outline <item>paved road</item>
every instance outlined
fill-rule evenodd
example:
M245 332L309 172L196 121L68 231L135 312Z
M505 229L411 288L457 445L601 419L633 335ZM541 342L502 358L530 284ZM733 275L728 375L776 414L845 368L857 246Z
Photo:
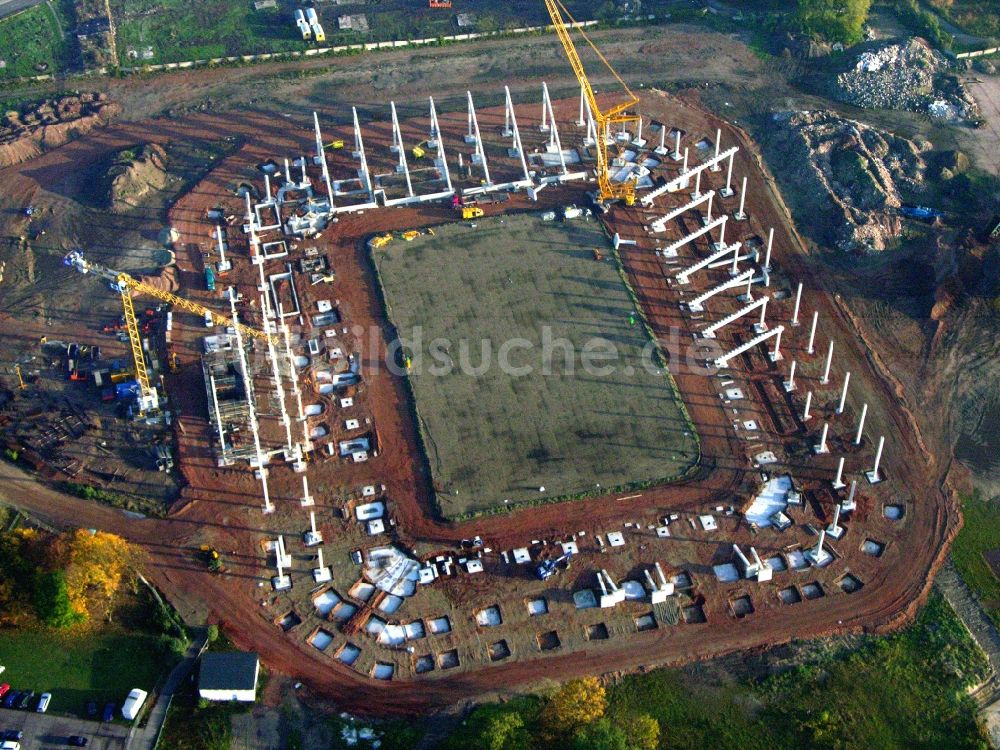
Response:
M200 629L186 651L183 659L175 667L170 674L146 720L145 727L132 729L125 745L126 750L154 750L160 729L165 719L171 697L191 672L203 650L207 645L207 629Z
M16 711L0 708L0 730L16 729L24 732L23 748L34 750L45 750L66 747L66 737L73 735L81 735L89 739L88 750L123 750L129 726L118 724L106 724L69 717L25 711Z
M0 20L30 7L40 4L45 0L0 0Z

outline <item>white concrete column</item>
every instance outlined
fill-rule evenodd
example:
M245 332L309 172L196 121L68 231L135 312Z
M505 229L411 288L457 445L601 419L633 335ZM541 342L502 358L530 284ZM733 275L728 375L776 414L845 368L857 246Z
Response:
M689 156L687 147L685 147L683 158L683 164L681 170L682 175L688 173L688 158Z
M836 410L836 414L843 414L845 407L851 375L850 371L845 373L842 391L839 404Z
M720 151L721 133L721 129L717 129L717 132L715 142L715 149L713 161L713 165L709 168L713 172L717 172L722 170L718 163L718 159Z
M856 436L854 442L855 445L860 445L862 440L864 426L868 409L868 404L864 402L857 427Z
M873 483L879 482L881 479L879 472L880 463L884 447L885 439L884 435L879 438L873 469L868 474L869 481Z
M823 426L819 444L815 446L815 453L821 454L829 452L829 449L827 445L827 440L829 428L829 423L825 422Z
M778 326L778 331L775 337L774 349L769 354L771 362L779 362L783 358L780 349L780 343L784 328L783 326Z
M807 349L807 353L811 355L814 351L815 336L817 328L818 316L818 311L814 311L813 316Z
M712 219L712 211L714 195L714 191L712 191L709 196L707 207L707 212L706 217L704 220L705 223L711 223Z
M746 219L746 215L744 211L745 205L746 191L747 177L743 176L740 194L740 201L738 210L734 215L734 219L741 221Z
M675 146L674 150L672 154L672 158L676 161L681 159L680 145L681 135L680 129L677 129L675 133Z
M829 343L827 356L823 375L822 376L820 382L825 385L829 383L831 366L834 347L834 341L831 339Z
M794 305L793 314L791 322L791 326L796 327L799 325L798 318L803 287L803 283L799 282L797 288L796 297Z
M795 376L797 361L793 360L790 367L789 375L788 379L784 383L784 387L786 391L790 392L795 389Z
M733 195L733 191L731 187L731 181L735 154L731 154L729 159L727 175L726 187L719 193L724 197L730 197Z
M843 471L845 463L845 457L839 457L838 467L833 484L834 489L842 489L845 485L842 480Z
M696 184L694 192L690 195L693 200L698 200L701 196L700 186L702 170L699 170L696 176Z
M802 419L804 422L809 420L811 418L810 411L812 400L813 393L810 390L807 395L803 412Z
M581 84L580 95L579 110L578 119L576 123L577 127L582 127L586 125L585 114L585 106L586 102L585 95L585 89Z

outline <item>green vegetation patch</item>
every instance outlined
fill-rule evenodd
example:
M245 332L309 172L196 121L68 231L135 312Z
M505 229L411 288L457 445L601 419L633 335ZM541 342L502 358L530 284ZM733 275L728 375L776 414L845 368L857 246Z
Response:
M58 73L65 67L69 53L55 7L51 3L45 2L0 21L0 59L6 63L0 70L0 77L24 77Z
M7 666L2 679L17 689L32 689L37 693L52 692L51 710L58 713L72 713L83 715L88 701L96 701L101 709L106 702L115 702L119 707L131 689L136 688L151 691L164 671L175 659L172 640L164 636L116 628L105 630L59 631L37 628L21 628L0 630L0 664Z
M402 350L397 359L412 358L409 378L440 511L449 519L516 505L634 488L683 476L698 458L698 444L681 402L636 309L602 227L594 218L545 222L535 213L439 227L434 234L407 243L397 239L374 253L390 320L396 325Z
M976 718L976 706L965 689L981 680L988 670L985 658L942 596L933 595L913 625L895 636L867 639L854 651L828 651L816 661L759 681L716 682L678 670L663 669L629 677L607 688L605 717L612 728L626 726L640 716L651 717L661 727L657 747L674 750L770 750L774 748L808 748L815 750L914 748L984 749L988 746ZM546 734L552 698L533 698L477 707L443 744L447 750L470 747L523 748L629 747L621 744L583 745Z
M996 624L1000 627L1000 579L990 564L990 559L1000 559L1000 555L997 551L1000 546L1000 506L977 492L962 497L962 508L964 524L952 547L951 556L964 581L979 599L981 604Z

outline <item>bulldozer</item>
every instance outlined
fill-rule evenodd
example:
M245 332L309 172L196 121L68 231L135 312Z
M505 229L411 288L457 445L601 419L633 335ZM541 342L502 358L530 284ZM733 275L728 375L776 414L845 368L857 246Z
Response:
M373 237L370 241L371 248L376 249L384 247L391 242L393 238L393 234L391 232Z
M408 242L413 240L419 236L434 236L435 234L432 228L427 228L420 230L409 230L402 233L402 238Z

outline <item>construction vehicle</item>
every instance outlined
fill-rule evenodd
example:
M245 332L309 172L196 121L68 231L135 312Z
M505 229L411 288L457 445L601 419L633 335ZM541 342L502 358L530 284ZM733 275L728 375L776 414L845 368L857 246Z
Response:
M637 122L638 116L627 112L638 104L638 99L578 24L560 0L543 0L555 30L574 73L582 88L597 130L595 147L596 161L595 169L598 185L597 202L605 205L620 200L630 207L635 203L635 183L631 180L615 183L611 178L608 142L618 143L611 132L614 125ZM603 109L599 105L593 88L570 33L571 24L577 30L591 50L624 91L624 96L616 103Z
M411 152L414 158L420 159L426 157L426 151L425 147L428 143L428 140L424 140L412 147Z
M558 570L560 565L564 563L566 568L568 569L573 552L567 552L558 557L544 560L537 566L535 571L538 579L543 581L553 576Z
M216 288L216 281L215 274L211 266L206 266L204 274L205 276L205 282L207 291L211 292L215 292Z
M23 378L22 372L20 364L15 364L15 370L17 377L20 391L28 388Z
M452 0L429 0L429 8L434 9L450 9L452 6Z
M373 237L369 242L371 248L376 249L386 246L393 238L393 234L391 232Z
M203 306L141 281L125 273L86 260L81 251L73 251L65 256L63 263L84 274L92 273L109 281L111 288L120 294L124 313L125 324L132 353L136 379L140 388L137 400L138 414L156 410L159 405L159 396L156 390L150 383L141 336L132 298L133 293L145 293L167 303L198 315L209 314L219 325L228 326L232 324L232 320ZM243 324L239 324L240 332L246 336L271 341L276 345L280 344L280 339ZM120 373L111 373L112 383L121 382L115 379Z
M224 569L220 553L215 547L208 545L201 545L200 550L201 558L205 563L210 571L215 572L222 572Z
M328 150L340 150L344 148L344 141L341 139L336 139L326 144L325 147Z
M411 241L419 236L434 236L435 234L432 228L427 228L419 230L409 230L402 233L402 238L407 242Z
M484 212L483 209L476 206L462 206L461 209L463 219L472 219L484 216Z

